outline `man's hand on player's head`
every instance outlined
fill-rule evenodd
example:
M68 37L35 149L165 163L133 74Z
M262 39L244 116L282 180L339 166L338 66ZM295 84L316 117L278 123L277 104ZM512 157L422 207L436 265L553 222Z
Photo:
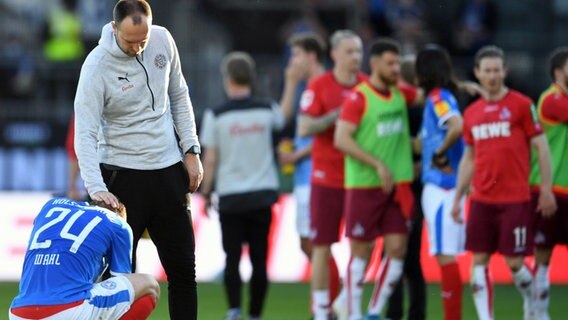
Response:
M115 209L119 208L119 202L117 198L111 193L107 191L99 191L92 195L92 199L95 200L101 201L105 203Z

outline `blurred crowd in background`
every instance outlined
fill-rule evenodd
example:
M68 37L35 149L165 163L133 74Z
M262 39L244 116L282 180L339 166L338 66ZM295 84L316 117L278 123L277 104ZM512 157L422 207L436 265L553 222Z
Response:
M450 51L459 79L472 79L472 55L482 45L494 43L506 50L509 67L508 84L534 98L547 86L546 61L548 53L555 47L567 43L564 31L568 25L568 2L560 0L252 0L180 0L150 1L154 12L154 24L166 26L177 41L183 67L199 124L204 110L224 100L219 63L228 51L240 50L249 52L257 62L258 76L255 90L258 95L278 100L281 94L284 68L289 54L286 41L292 33L314 31L326 38L337 29L351 29L359 33L366 45L379 36L393 37L401 43L404 54L412 54L428 43L438 43ZM97 44L102 26L110 21L115 0L0 0L0 190L62 190L66 188L66 160L64 146L67 129L73 108L73 101L81 64L86 56Z

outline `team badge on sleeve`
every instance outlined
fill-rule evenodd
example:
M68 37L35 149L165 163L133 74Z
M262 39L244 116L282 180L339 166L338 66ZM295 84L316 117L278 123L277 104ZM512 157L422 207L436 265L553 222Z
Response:
M301 98L300 103L300 107L303 111L307 110L312 103L313 103L314 97L314 92L311 90L305 90L302 95Z
M106 289L111 290L115 289L117 286L116 282L113 282L115 281L109 279L101 283L101 286Z
M447 114L450 110L450 106L449 105L446 101L442 100L437 102L434 105L434 110L436 114L438 117L442 117Z

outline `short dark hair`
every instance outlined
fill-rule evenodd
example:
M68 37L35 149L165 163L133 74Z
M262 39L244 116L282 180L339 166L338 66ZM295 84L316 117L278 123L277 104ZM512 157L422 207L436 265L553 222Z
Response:
M113 10L113 19L116 24L121 23L126 17L131 16L133 21L134 25L141 23L141 14L151 19L152 15L152 11L150 5L144 0L119 0L116 4Z
M242 85L252 85L255 77L255 63L252 57L248 53L239 51L235 51L230 53L226 55L221 64L221 70L224 76L228 77L237 84Z
M289 46L296 46L301 48L309 53L315 53L317 60L321 63L323 63L325 56L326 49L326 45L322 38L317 34L313 32L305 32L292 35L288 42Z
M560 69L562 69L565 65L568 59L568 47L559 47L552 52L549 59L549 69L550 75L553 81L556 81L555 76L555 70Z
M415 65L415 71L419 86L423 88L427 93L436 88L441 87L446 88L455 93L457 89L456 82L453 75L453 67L449 55L446 50L439 46L435 45L429 45L418 53Z
M400 53L400 48L398 44L395 40L388 38L382 38L375 40L370 46L369 51L369 55L370 57L379 56L386 52L390 52L398 54Z
M480 65L482 59L487 58L500 58L503 62L504 65L505 63L505 56L504 51L500 48L494 45L487 45L478 50L476 54L475 53L474 64L477 69Z

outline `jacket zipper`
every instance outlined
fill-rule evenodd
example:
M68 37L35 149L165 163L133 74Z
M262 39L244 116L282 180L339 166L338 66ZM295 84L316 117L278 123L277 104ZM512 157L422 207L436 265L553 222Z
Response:
M148 73L146 69L142 63L139 59L137 55L136 58L137 62L141 65L145 73L147 82L146 83L149 90L151 94L152 100L152 110L155 111L155 107L154 106L155 100L154 95L149 83L149 77Z

